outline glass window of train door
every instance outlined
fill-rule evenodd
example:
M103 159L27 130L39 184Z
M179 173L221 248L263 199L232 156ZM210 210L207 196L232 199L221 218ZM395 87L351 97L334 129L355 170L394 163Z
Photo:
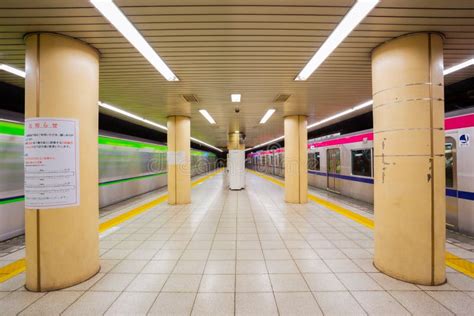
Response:
M336 183L336 178L333 174L340 174L341 172L340 153L340 149L338 148L330 148L332 149L327 149L327 185L328 189L333 190L337 190Z
M451 188L456 188L456 176L457 172L456 167L457 169L456 161L457 157L456 156L456 142L453 137L447 136L445 139L445 159L446 181L446 187Z
M309 152L307 154L307 158L308 170L314 170L313 163L313 153Z
M319 171L320 169L320 154L319 152L315 152L314 155L314 170L315 170Z

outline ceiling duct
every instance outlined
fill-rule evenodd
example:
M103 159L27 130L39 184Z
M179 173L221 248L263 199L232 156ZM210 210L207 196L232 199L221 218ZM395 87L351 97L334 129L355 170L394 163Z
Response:
M290 97L292 95L286 94L280 94L278 95L277 95L273 102L276 103L283 103L287 101Z
M191 103L199 103L199 101L196 95L192 94L184 94L186 95L182 95L182 96L186 102Z

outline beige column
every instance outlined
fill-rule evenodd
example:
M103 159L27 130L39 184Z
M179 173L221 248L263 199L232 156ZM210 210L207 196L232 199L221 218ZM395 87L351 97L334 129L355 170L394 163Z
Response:
M438 33L414 33L397 38L383 44L373 51L372 62L375 169L375 253L374 264L380 271L397 279L423 285L435 285L445 283L445 187L444 142L443 38Z
M295 115L293 116L288 116L284 118L284 130L285 152L284 167L285 165L285 201L289 203L303 204L307 202L308 187L307 168L307 116Z
M241 134L239 133L234 133L236 132L232 133L229 133L228 136L228 150L245 150L245 144L240 142L240 138Z
M80 205L73 207L46 209L25 209L26 224L26 287L33 291L49 291L68 287L89 279L99 271L98 230L98 106L99 56L98 51L85 43L65 36L49 33L28 34L26 40L26 60L25 105L26 118L44 117L55 118L71 118L79 120Z
M181 116L169 116L167 122L168 132L167 136L168 144L168 157L167 161L168 177L168 203L173 205L180 204L187 204L191 203L191 187L190 144L190 121L189 117Z

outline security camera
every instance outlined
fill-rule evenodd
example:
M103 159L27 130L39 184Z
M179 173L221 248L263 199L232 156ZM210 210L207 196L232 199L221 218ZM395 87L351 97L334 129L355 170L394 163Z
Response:
M239 107L235 107L234 111L236 112L234 113L239 113L240 112L240 108Z

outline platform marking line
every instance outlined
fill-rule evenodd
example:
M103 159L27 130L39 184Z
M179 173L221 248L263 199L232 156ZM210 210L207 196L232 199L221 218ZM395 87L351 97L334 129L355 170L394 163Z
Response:
M99 233L103 233L109 229L117 226L124 222L129 220L134 217L141 214L162 203L167 200L169 194L164 194L158 198L135 208L129 211L115 217L100 224L98 229ZM7 265L0 268L0 284L25 271L26 269L26 262L24 257ZM194 187L222 172L223 168L216 171L197 180L192 183L192 187Z
M308 194L308 198L318 204L322 205L328 209L340 214L357 222L371 229L374 229L375 224L373 220L357 213L344 208L334 203L324 199L317 197L312 194ZM445 262L447 266L459 272L472 278L474 278L474 263L470 261L457 256L453 254L446 250L445 255ZM247 170L247 171L257 176L269 181L282 187L284 187L284 182L278 180L274 178L260 173L252 170Z
M25 263L25 259L20 259L0 268L0 283L4 282L13 277L25 271L26 266Z

